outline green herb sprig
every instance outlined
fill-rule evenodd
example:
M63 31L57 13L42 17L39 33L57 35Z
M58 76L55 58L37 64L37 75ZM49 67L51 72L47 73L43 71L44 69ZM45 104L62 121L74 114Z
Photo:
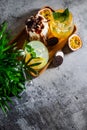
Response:
M69 16L69 9L67 8L62 12L53 12L53 16L55 20L59 20L60 22L64 22Z

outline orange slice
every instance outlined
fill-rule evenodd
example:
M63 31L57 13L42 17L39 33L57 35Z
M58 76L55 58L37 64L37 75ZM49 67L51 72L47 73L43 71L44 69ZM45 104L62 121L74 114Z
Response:
M32 59L29 63L28 65L31 65L31 68L33 68L35 70L39 70L43 68L46 64L47 63L45 58L39 57ZM32 65L36 63L40 63L41 64L37 65L32 66Z
M48 21L54 20L53 19L53 14L52 16L53 9L52 9L49 7L46 7L42 8L42 9L38 11L37 15L41 15Z
M76 34L74 34L70 36L68 40L68 42L69 48L73 51L75 51L81 48L82 46L82 41L80 37Z

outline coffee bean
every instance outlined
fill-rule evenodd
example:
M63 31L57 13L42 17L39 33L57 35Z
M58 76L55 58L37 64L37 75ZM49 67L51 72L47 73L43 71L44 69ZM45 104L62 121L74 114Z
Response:
M47 38L47 43L49 46L53 46L57 44L59 40L58 39L57 37L52 37L48 39Z

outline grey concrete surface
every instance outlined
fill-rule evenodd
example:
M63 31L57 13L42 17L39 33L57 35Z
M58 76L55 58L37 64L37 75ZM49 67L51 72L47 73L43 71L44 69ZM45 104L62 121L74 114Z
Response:
M11 107L11 111L9 111L7 117L4 116L1 110L0 111L0 130L87 130L87 0L53 0L0 0L0 23L5 20L7 20L9 24L9 28L13 29L12 30L12 34L15 35L22 30L23 27L26 19L32 14L33 14L40 8L47 5L50 6L55 9L68 7L72 12L74 17L74 23L75 23L77 27L77 32L75 33L79 34L83 42L83 44L82 48L75 52L68 52L68 47L64 48L65 57L62 65L56 68L47 69L43 74L38 77L34 79L33 78L32 84L27 83L25 92L22 94L22 98L20 99L13 98L13 99L15 103L14 105L10 105Z

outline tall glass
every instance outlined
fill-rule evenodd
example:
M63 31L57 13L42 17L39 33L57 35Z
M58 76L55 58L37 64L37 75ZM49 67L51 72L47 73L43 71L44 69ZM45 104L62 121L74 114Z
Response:
M60 40L60 39L64 39L68 38L68 37L73 31L74 27L73 16L71 12L69 12L69 14L68 18L67 18L64 20L63 21L59 20L55 20L55 19L50 22L50 32L49 30L50 35L52 35L56 37ZM55 11L57 12L62 12L65 10L61 9L59 10Z

